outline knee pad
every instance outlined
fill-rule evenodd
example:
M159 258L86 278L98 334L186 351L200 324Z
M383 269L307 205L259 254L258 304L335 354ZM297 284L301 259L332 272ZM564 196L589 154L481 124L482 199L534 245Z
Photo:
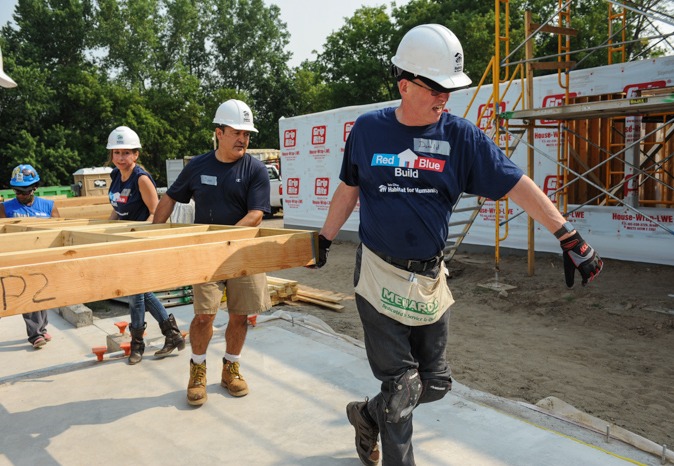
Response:
M395 380L388 383L388 397L385 408L385 414L386 422L393 423L397 423L409 419L421 396L423 388L418 371L415 369L410 369Z
M436 401L441 399L445 396L447 392L451 390L452 384L451 378L447 380L443 379L427 379L422 382L423 388L419 403L426 403Z

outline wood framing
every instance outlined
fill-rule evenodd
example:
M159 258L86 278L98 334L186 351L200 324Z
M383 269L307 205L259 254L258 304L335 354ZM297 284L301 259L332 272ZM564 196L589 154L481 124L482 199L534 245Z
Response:
M109 219L113 210L107 195L99 195L97 196L85 196L68 198L52 197L46 197L55 201L55 204L59 211L60 217L71 219L75 218L98 219Z
M0 219L0 317L164 289L313 264L315 256L315 233L310 231L189 224L152 224L144 222L123 222L77 219L13 219Z

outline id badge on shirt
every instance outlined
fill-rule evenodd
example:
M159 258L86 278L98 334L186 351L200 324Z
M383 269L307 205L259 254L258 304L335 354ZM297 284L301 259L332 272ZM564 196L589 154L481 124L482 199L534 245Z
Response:
M201 183L205 185L216 186L217 186L217 178L216 176L208 175L201 175Z

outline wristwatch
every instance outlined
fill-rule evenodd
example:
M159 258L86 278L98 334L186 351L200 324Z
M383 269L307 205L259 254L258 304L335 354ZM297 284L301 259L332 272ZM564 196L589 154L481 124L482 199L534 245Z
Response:
M557 239L561 239L562 236L575 230L574 226L569 222L565 222L560 229L555 232L554 235Z

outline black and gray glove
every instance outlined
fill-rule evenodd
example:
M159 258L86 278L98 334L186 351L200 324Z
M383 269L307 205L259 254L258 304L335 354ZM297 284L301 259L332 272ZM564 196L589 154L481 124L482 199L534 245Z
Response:
M318 252L315 264L307 267L310 268L321 268L326 264L329 251L332 241L327 239L322 235L318 235Z
M587 243L582 238L577 231L574 235L560 242L563 252L565 278L567 287L571 288L574 284L574 277L576 268L580 272L582 279L582 285L584 286L598 276L603 267L603 262L594 249Z

